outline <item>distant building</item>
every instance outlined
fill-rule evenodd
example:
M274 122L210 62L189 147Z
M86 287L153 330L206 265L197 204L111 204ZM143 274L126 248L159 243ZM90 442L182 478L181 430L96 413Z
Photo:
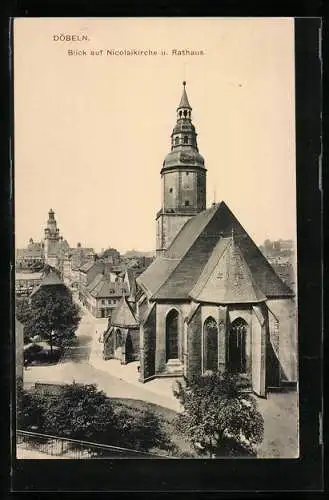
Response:
M113 248L107 248L100 256L100 257L104 262L109 263L113 265L119 265L121 261L121 257L119 251Z
M63 261L63 278L72 284L77 286L79 282L79 270L86 262L94 261L95 253L93 248L82 247L80 242L78 243L76 248L70 248L67 254L67 258Z
M29 242L26 248L16 250L16 269L20 270L23 269L29 269L38 267L42 268L44 261L44 246L42 242L34 242L32 238L30 238Z
M130 294L127 286L121 279L119 280L116 275L109 273L104 272L98 273L87 285L84 292L84 304L95 318L105 318L111 316L113 312L119 304L121 297Z
M35 289L40 285L43 278L43 272L22 272L16 271L15 278L15 292L17 297L21 297L25 296L26 297L30 296Z

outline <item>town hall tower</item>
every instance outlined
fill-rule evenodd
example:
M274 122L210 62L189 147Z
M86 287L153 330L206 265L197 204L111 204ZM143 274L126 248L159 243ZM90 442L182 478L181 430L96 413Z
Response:
M187 221L192 217L206 209L206 171L203 158L199 152L197 144L197 134L191 120L191 113L192 109L189 103L185 87L187 82L183 82L183 91L180 103L177 109L177 121L171 136L171 150L164 160L161 172L162 184L162 206L156 217L157 234L156 239L156 255L162 255Z

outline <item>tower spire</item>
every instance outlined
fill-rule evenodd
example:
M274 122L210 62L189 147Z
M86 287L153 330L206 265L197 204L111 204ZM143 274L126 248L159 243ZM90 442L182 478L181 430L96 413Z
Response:
M189 110L191 111L192 109L189 103L186 91L186 82L184 79L183 84L183 90L181 99L178 107L177 110L184 109Z

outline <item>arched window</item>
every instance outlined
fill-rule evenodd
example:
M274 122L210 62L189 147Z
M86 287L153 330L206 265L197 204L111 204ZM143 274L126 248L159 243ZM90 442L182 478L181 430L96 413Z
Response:
M166 320L166 362L170 359L178 359L178 340L179 318L179 314L177 310L173 309L167 314Z
M228 356L228 367L230 372L237 373L246 373L246 335L248 326L245 320L241 318L237 318L237 319L233 321L230 327L229 335Z
M179 111L179 116L182 117L182 111Z
M187 112L188 114L187 110L184 110L184 116L186 119L187 116Z
M116 348L120 347L122 343L122 335L120 329L116 329L115 336L115 344Z
M185 135L184 138L184 144L188 144L188 136Z
M218 370L218 327L216 322L213 317L208 317L204 323L203 334L203 367L204 371L208 371L217 372Z

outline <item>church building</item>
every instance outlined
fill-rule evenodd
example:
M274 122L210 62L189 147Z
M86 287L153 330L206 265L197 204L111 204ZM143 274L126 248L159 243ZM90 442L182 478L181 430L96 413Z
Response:
M294 293L279 277L229 208L223 201L206 209L206 170L203 157L199 153L195 128L191 120L191 108L183 81L183 94L177 110L177 120L171 136L171 150L164 160L161 172L162 190L162 206L156 217L156 258L146 270L137 278L136 311L140 327L140 382L146 382L156 377L192 376L218 371L228 371L242 374L249 380L252 390L260 396L265 396L267 389L297 383L297 345L296 306Z

